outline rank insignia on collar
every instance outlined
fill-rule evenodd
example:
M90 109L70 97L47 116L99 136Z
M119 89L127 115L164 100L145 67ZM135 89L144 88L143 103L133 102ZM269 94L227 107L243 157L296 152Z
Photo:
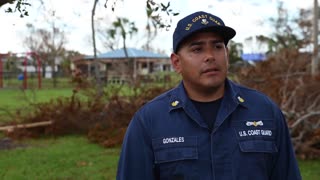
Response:
M245 101L242 97L238 96L237 98L239 101L239 102L243 103Z
M246 126L252 126L256 127L259 126L263 126L263 122L261 121L247 121L246 124Z
M176 106L179 104L179 101L175 100L177 101L173 101L171 104L171 106L175 107Z

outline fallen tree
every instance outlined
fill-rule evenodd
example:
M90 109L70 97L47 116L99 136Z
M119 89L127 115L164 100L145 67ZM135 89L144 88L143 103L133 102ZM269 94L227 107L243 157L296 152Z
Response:
M314 78L310 76L310 61L311 55L307 54L302 54L293 50L285 50L271 57L266 61L258 63L254 66L250 66L234 69L234 79L240 83L259 90L270 96L279 106L286 117L297 156L303 159L307 159L320 158L320 77ZM98 100L95 95L90 95L90 89L86 90L88 101L82 101L77 95L79 90L75 90L72 97L56 99L50 102L46 103L37 104L35 110L30 116L20 117L22 123L35 123L43 121L52 121L52 124L48 126L42 126L26 129L15 129L7 135L16 138L46 136L59 136L69 134L83 134L87 135L90 141L101 144L106 147L117 146L121 144L123 136L130 121L134 113L143 104L162 92L171 87L163 88L156 87L152 88L132 87L137 90L131 96L120 96L119 89L104 95L105 99L99 98Z
M299 53L298 51L286 49L274 56L272 56L266 61L258 63L254 66L246 68L240 68L235 72L237 75L237 81L242 84L259 90L270 96L280 107L286 117L291 134L294 147L298 156L303 159L307 158L311 159L320 157L320 76L316 77L311 76L310 69L311 55L306 53Z

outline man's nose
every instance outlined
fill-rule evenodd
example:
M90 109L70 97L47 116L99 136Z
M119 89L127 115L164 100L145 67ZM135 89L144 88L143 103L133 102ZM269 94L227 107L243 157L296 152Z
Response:
M214 50L212 48L208 48L205 52L205 59L204 57L205 61L206 62L215 61L215 57Z

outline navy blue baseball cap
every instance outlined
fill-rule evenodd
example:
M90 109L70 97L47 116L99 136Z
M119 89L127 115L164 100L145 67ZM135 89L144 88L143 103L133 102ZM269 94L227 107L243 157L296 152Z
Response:
M236 34L236 32L233 28L226 26L225 25L222 19L216 16L206 12L200 11L189 15L180 20L177 24L177 26L173 34L173 49L175 53L177 53L179 46L183 40L184 40L191 35L196 32L203 31L210 31L215 32L222 36L224 40L224 42L227 46L229 40L233 38Z

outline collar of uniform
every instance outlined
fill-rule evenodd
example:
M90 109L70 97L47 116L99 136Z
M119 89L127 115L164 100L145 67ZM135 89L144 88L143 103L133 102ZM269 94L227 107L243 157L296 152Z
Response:
M226 87L225 96L231 95L228 97L230 98L236 103L246 108L248 108L248 103L246 99L242 94L238 85L228 79L226 81Z
M182 81L181 81L177 87L171 92L169 100L170 111L176 109L183 107L185 107L187 102L188 102L188 97L184 88Z
M177 109L186 106L189 98L188 97L184 88L182 81L181 81L179 85L174 89L170 95L169 103L170 107L170 111L174 109ZM242 96L240 89L237 85L228 79L226 81L226 91L225 89L224 99L229 99L238 104L244 107L248 108L248 104L245 98L245 97Z

